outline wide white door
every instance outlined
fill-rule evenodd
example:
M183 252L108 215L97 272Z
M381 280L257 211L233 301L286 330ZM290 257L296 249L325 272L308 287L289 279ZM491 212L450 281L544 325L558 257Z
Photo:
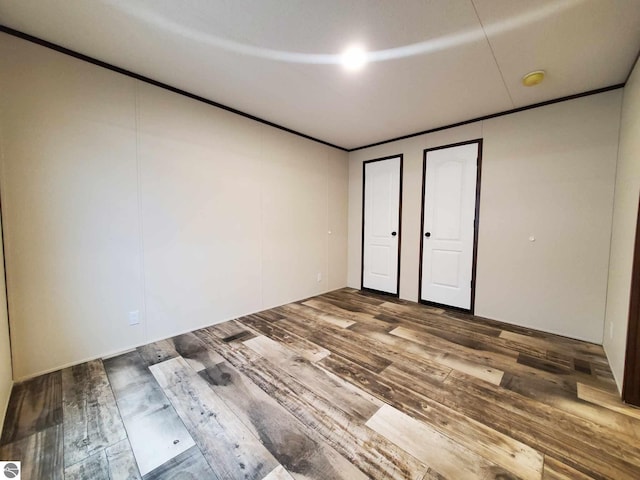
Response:
M398 250L400 234L399 226L401 156L388 159L371 161L364 164L364 201L363 224L363 260L362 287L394 294L398 294Z
M426 151L424 174L424 189L421 284L420 300L471 310L471 302L475 220L477 169L479 150L479 143Z

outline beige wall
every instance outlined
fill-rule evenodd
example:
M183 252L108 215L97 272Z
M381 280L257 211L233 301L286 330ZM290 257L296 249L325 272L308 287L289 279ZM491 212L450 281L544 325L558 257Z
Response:
M3 251L2 242L0 242L0 431L2 431L3 424L13 382L9 333L9 329L6 305L5 283L3 257L4 253ZM0 239L2 234L1 225L0 226ZM2 134L0 130L0 141L1 143Z
M622 91L617 90L496 118L350 153L349 186L349 286L360 287L362 161L400 153L404 153L404 176L400 297L415 301L418 297L418 279L420 228L422 161L423 149L478 138L484 138L483 154L475 313L482 316L598 343L602 342L620 107ZM535 235L535 243L528 240L530 235Z
M640 188L640 63L637 63L624 89L620 134L620 140L615 187L615 194L608 291L607 296L606 321L604 337L604 347L610 362L612 370L620 389L623 378L627 333L631 275Z
M2 195L15 379L19 379L273 306L346 285L347 179L347 154L3 34L0 38L0 126L3 130ZM128 311L140 310L140 325L129 327Z

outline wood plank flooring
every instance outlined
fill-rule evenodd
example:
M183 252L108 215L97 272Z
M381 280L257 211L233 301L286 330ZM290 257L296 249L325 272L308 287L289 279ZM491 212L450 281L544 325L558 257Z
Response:
M154 479L358 480L363 479L545 479L640 479L640 411L621 403L604 352L600 346L454 312L346 288L144 346L113 358L88 362L15 385L0 442L0 460L21 460L24 479Z

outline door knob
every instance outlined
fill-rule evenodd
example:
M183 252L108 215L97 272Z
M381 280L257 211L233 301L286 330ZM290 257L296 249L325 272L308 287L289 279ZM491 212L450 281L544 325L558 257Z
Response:
M397 232L393 231L391 234L392 236L396 236L397 234Z
M425 238L426 236L427 238L431 236L431 233L430 232L426 232L425 234Z

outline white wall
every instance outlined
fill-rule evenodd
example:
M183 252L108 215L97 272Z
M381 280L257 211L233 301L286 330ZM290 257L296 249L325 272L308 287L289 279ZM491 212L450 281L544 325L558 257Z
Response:
M640 63L637 63L624 89L620 134L620 140L615 187L615 194L609 277L606 311L606 321L604 337L604 346L615 378L620 389L623 379L627 334L631 277L640 186Z
M346 285L347 154L3 34L0 38L0 126L3 130L2 195L15 379L20 379L301 298ZM128 326L128 311L140 310L141 324L133 327Z
M422 159L424 149L479 138L484 138L482 169L475 314L486 317L598 343L602 342L620 107L622 91L618 90L521 112L350 153L349 184L349 262L348 285L356 288L360 286L362 161L397 154L404 153L404 176L400 298L417 301L418 292ZM528 242L529 235L535 235L536 242Z
M4 267L3 259L4 257L2 242L0 242L0 431L2 431L3 424L13 382L10 344L8 319L7 315L5 286ZM0 130L0 142L3 134ZM0 239L2 234L1 225L0 226ZM0 146L0 152L2 151Z

